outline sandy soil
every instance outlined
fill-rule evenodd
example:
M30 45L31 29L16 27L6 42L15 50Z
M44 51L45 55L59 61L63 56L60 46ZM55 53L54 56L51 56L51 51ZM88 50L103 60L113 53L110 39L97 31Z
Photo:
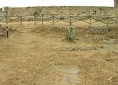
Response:
M12 23L12 24L8 25L10 26L10 35L8 39L4 37L0 37L0 85L118 85L118 43L117 41L111 42L104 42L103 38L109 38L118 39L117 35L118 33L117 28L113 28L106 34L99 35L97 34L92 34L86 27L85 25L85 28L78 27L76 32L77 38L74 42L68 42L64 40L64 32L61 28L61 25L63 26L63 24L50 25L38 25L34 26L34 24L25 24L22 26L17 25Z

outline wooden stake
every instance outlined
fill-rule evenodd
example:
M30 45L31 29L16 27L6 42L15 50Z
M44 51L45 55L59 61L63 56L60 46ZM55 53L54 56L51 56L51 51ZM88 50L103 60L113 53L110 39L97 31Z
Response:
M42 26L43 24L43 18L44 14L42 14Z
M55 17L53 15L53 26L54 24Z
M72 16L68 17L70 18L70 25L72 25Z
M20 16L20 22L22 26L22 16Z
M6 28L6 32L7 36L6 34L7 38L9 38L9 30L7 25Z

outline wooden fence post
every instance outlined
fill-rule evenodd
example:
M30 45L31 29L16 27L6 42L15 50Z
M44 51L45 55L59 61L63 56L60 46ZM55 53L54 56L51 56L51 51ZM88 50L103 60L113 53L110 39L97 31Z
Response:
M54 22L55 18L53 14L53 16L53 24L54 26Z
M36 16L34 16L34 23L36 26Z
M20 21L22 27L22 16L20 16Z
M108 28L109 24L109 17L107 17L107 24L106 22Z
M92 20L91 19L92 17L90 15L90 23L89 24L91 29Z
M6 31L7 35L6 35L8 39L9 37L9 31L8 26L6 26Z
M8 16L6 16L6 22L8 26Z
M43 17L44 15L43 13L41 17L42 21L42 26L43 24L43 19L44 21Z
M72 16L69 16L70 20L70 25L72 25Z

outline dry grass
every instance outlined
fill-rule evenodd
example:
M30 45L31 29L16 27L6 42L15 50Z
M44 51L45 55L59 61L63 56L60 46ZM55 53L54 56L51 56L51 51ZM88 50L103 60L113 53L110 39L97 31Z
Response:
M61 24L52 25L48 25L48 23L45 25L41 26L40 24L36 26L33 25L35 24L29 24L27 23L22 26L11 24L8 26L17 31L11 31L10 33L10 37L9 39L1 37L0 38L0 85L61 85L60 81L63 77L64 75L60 72L54 70L54 66L73 67L77 67L78 71L79 81L76 85L118 85L118 65L117 67L118 61L118 44L112 44L102 42L103 38L111 36L116 38L116 35L114 35L114 31L117 35L118 31L115 30L117 29L112 30L107 34L103 35L99 35L90 33L88 29L87 29L85 25L85 28L78 27L77 30L77 38L80 40L75 40L75 42L73 43L67 42L62 40L64 36L62 31L60 31L60 26ZM56 28L57 30L53 29Z

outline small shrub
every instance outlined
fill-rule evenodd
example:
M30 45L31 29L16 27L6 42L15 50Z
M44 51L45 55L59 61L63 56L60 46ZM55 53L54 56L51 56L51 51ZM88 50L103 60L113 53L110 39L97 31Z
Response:
M71 26L66 29L65 39L69 41L73 41L75 38L75 28L74 28Z

